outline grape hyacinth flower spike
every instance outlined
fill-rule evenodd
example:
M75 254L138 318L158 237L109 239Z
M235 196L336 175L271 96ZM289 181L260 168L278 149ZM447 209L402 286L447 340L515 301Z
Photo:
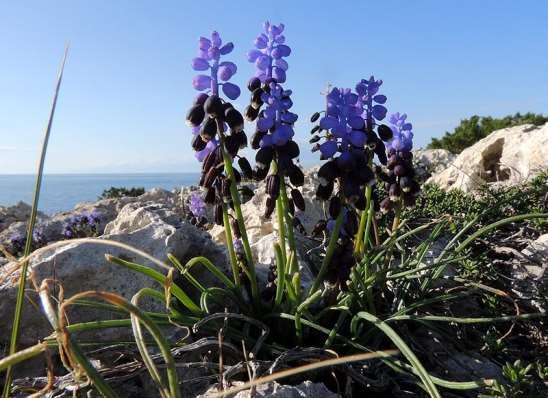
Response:
M240 94L240 88L229 81L237 71L236 63L228 61L220 61L222 57L231 53L235 46L230 42L223 44L220 34L214 31L209 38L200 37L198 43L198 56L192 60L191 67L201 73L194 77L192 85L199 92L187 114L186 122L192 129L194 136L192 143L197 158L202 164L202 172L199 185L205 189L203 199L206 204L214 205L214 217L217 224L224 225L228 242L232 242L229 209L233 209L234 217L237 221L246 258L238 263L232 243L229 248L235 283L239 286L239 266L243 267L250 281L253 299L258 304L258 292L256 286L256 278L251 249L248 241L242 214L240 195L236 186L242 179L242 174L246 177L251 177L249 162L237 153L247 145L247 137L244 131L244 119L240 112L227 100L222 97L220 91L230 100L236 100ZM232 165L236 156L242 172L241 173Z
M187 123L192 129L194 135L192 146L196 153L197 159L202 162L202 173L199 185L205 188L204 201L208 204L213 204L217 205L216 214L222 214L221 208L223 200L227 203L231 203L230 185L224 157L223 150L232 158L238 156L239 150L247 146L247 138L244 131L244 121L242 115L232 104L221 97L219 90L231 100L238 98L240 94L240 88L229 81L238 69L235 63L227 61L221 61L222 56L227 55L233 50L234 46L231 42L223 44L220 35L214 31L209 38L201 37L198 42L198 56L192 60L192 68L197 71L205 72L209 70L209 74L200 74L194 77L192 84L195 89L201 92L196 98L187 115ZM235 169L231 169L238 183L241 179L241 173ZM222 223L222 217L216 217L216 222ZM221 149L221 140L224 145Z
M314 145L312 151L320 153L320 159L325 161L318 171L319 184L316 193L317 200L329 201L328 219L320 222L315 230L318 235L320 227L327 230L330 240L322 266L311 291L317 289L324 276L331 282L342 287L355 261L353 254L353 241L359 226L357 210L365 209L364 187L373 185L376 177L370 166L370 155L368 146L371 136L368 132L366 121L363 116L363 107L359 100L359 94L347 88L329 87L326 96L326 111L316 112L310 120L316 124L311 131L312 135L310 142Z
M394 113L388 119L390 126L391 136L385 140L388 160L385 169L379 171L379 176L385 183L385 187L389 195L381 201L381 211L386 212L397 208L401 204L407 207L413 206L420 188L418 183L415 178L415 174L412 162L412 155L413 139L412 124L408 122L406 114Z
M282 83L286 82L286 72L289 66L285 58L291 54L291 48L285 44L284 29L284 24L276 25L266 21L263 25L263 30L254 41L255 48L248 52L248 60L256 65L256 75L248 82L248 88L251 93L250 103L244 113L247 119L252 122L256 120L256 131L252 138L251 143L252 148L257 150L255 176L258 181L267 178L267 191L269 195L266 205L265 216L269 217L272 213L280 191L286 183L285 178L289 179L288 184L292 185L290 210L294 206L304 211L304 200L297 187L302 185L304 181L304 174L294 161L298 158L300 151L298 144L293 140L294 134L294 124L299 116L290 111L293 104L291 97L292 91L283 88ZM276 166L271 169L272 161Z
M286 82L286 73L289 66L285 58L291 54L291 48L285 43L284 24L276 25L266 21L263 25L263 30L254 41L254 48L248 52L248 60L256 65L256 75L248 82L248 88L251 94L250 103L244 113L247 120L256 124L256 130L251 140L251 147L256 150L254 177L259 181L266 179L266 188L267 196L264 214L265 218L269 218L276 207L280 237L280 246L285 257L285 234L287 233L290 249L295 253L294 225L300 225L299 219L295 219L295 208L305 211L305 201L298 187L304 184L304 173L296 163L300 153L300 148L294 140L294 124L299 116L291 111L293 104L291 97L292 91L284 88L282 84ZM297 271L296 256L288 272L293 273ZM287 193L286 187L290 188L290 198Z

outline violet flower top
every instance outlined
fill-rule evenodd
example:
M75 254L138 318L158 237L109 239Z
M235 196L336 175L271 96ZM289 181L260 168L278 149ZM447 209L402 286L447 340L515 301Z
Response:
M189 209L192 214L199 219L200 218L205 216L206 208L205 202L204 201L200 193L195 191L191 193L189 200Z
M248 51L248 60L255 63L257 68L256 75L262 82L271 77L275 79L279 83L284 83L286 79L286 72L288 68L288 64L283 58L289 56L291 52L291 48L285 44L285 38L282 34L285 26L281 23L278 25L271 24L267 20L263 25L264 31L255 40L255 49Z
M363 116L368 124L375 124L375 121L380 121L384 119L388 109L382 104L386 104L387 99L386 95L378 94L379 89L383 82L382 80L375 80L374 76L371 76L368 80L362 79L356 86L356 92L359 97L358 105L363 109ZM372 129L373 125L368 125L367 127Z
M218 88L222 85L222 91L229 99L234 100L238 98L241 92L239 87L232 83L228 82L237 71L237 67L235 63L226 61L221 62L221 56L231 53L234 48L233 42L222 44L222 40L218 32L215 31L211 33L210 39L201 36L198 41L198 56L193 59L191 63L192 68L196 71L209 71L209 75L203 74L199 74L194 77L192 83L193 87L197 90L210 94L219 95ZM219 143L218 138L214 138L207 143L205 148L195 153L195 156L201 163L207 155L218 147ZM194 135L199 135L203 123L191 129ZM226 130L226 125L223 124L223 129Z
M363 148L366 143L367 139L365 132L363 131L364 121L361 115L362 111L358 103L358 95L347 88L339 88L335 87L330 90L326 96L326 109L325 116L320 119L320 128L327 130L331 133L326 137L326 141L318 146L323 158L331 158L339 151L345 158L352 147Z
M237 67L235 63L226 61L220 62L221 56L229 54L233 50L234 46L232 41L222 45L222 41L218 32L215 31L211 33L211 39L200 36L198 46L198 56L192 60L191 66L196 71L210 71L210 75L202 74L195 76L192 83L194 88L199 91L203 91L217 95L219 85L222 86L222 90L225 95L232 100L238 99L240 92L240 88L236 85L227 81L236 73Z
M406 122L407 116L405 113L401 114L399 112L391 115L388 120L392 131L393 135L392 139L387 142L386 145L388 149L392 149L396 151L403 151L408 152L412 150L413 144L412 140L413 138L412 127L412 123Z
M269 91L261 93L261 101L266 105L264 111L260 113L257 123L257 128L261 131L267 132L261 140L259 144L261 148L274 146L282 146L288 143L294 136L293 125L299 116L289 111L293 104L291 97L292 91L283 89L280 83L286 82L286 72L289 64L283 58L289 56L291 52L290 47L284 44L286 38L282 35L284 24L274 25L267 21L263 24L264 32L257 37L254 43L256 48L248 52L248 60L257 66L256 76L262 82L268 84Z

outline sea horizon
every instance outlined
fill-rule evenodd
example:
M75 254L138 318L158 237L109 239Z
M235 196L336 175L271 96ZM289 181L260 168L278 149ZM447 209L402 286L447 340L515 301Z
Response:
M97 201L102 192L110 187L141 188L148 190L154 188L161 188L169 190L182 186L197 184L199 179L199 172L175 173L171 172L161 173L147 173L48 173L43 176L42 186L38 208L45 213L51 214L72 209L76 204ZM21 201L31 204L36 174L23 174L0 174L0 206L12 206Z

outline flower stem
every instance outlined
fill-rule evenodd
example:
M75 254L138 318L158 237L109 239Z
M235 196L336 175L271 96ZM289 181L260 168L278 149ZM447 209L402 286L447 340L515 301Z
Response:
M395 209L395 214L394 218L390 232L390 237L392 238L389 244L386 255L386 268L388 268L390 264L392 257L393 248L395 244L395 235L397 231L400 221L401 212L402 206L401 202L397 202Z
M225 230L226 241L230 258L234 281L237 288L241 287L240 286L240 282L238 261L235 253L232 233L230 223L228 212L226 205L224 202L222 206L223 212L223 222Z
M293 220L289 212L289 205L283 173L280 176L280 196L283 209L283 213L285 218L286 226L287 236L289 243L289 248L294 254L291 264L289 264L288 271L289 275L293 275L294 273L298 271L298 267L296 245L295 237L294 235Z
M366 204L365 209L361 213L361 217L359 226L357 234L355 238L354 249L355 254L360 255L364 253L366 248L367 242L368 237L365 237L365 244L364 241L364 232L366 229L367 222L369 215L369 207L371 200L372 191L372 187L368 185L365 190L365 198Z
M224 147L224 136L222 132L222 127L218 119L217 122L217 127L219 135L224 164L226 173L230 181L230 191L232 199L237 222L240 230L241 238L243 245L246 259L246 263L245 267L248 272L250 280L253 301L258 309L260 305L259 294L254 262L249 242L241 208L241 203L238 191L236 187L236 182L233 170L231 157L226 151Z
M283 204L280 195L276 200L276 209L278 221L278 228L279 242L281 250L281 258L285 264L287 261L287 257L285 237L285 226L283 208Z
M342 224L344 211L342 210L338 214L336 221L335 226L331 235L327 250L320 269L318 274L313 284L308 293L308 297L315 293L323 279L328 268L330 262L335 250L336 245L339 235Z
M372 200L369 200L369 205L367 217L366 227L364 235L363 244L363 251L364 255L367 252L371 230L371 228L374 212L374 204Z

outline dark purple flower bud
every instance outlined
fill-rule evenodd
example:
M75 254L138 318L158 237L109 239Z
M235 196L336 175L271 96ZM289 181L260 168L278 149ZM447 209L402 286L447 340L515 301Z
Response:
M276 174L272 175L271 173L266 179L266 193L271 197L274 199L277 199L279 194L280 184L280 179L278 175Z
M240 112L235 109L236 108L231 107L225 111L224 119L233 132L236 131L240 131L243 129L244 125L244 120Z
M240 147L238 138L235 136L232 135L225 137L224 144L225 142L225 147L228 153L233 157L238 153L239 147Z
M261 84L261 80L256 77L254 77L250 79L247 86L249 91L253 92L258 88L260 88Z
M399 200L401 193L401 189L399 184L395 183L393 184L391 184L389 190L389 197L391 201L395 202Z
M204 104L204 109L206 113L214 117L220 117L224 116L224 109L222 100L216 95L210 95Z
M320 127L319 126L315 126L311 129L310 134L314 134L320 130Z
M252 137L251 142L251 148L255 150L259 149L261 140L264 138L267 133L263 131L257 130Z
M214 208L214 220L216 224L222 226L223 224L223 212L222 205L219 203L217 203Z
M265 219L269 219L271 216L274 210L275 206L275 199L269 196L266 199L264 217Z
M292 185L297 186L302 186L304 183L304 174L300 168L295 165L289 169L287 174Z
M204 149L206 147L207 143L207 142L202 139L200 135L195 135L194 137L193 135L192 144L191 142L192 148L196 151L200 151Z
M301 193L298 189L295 188L291 190L291 197L294 204L299 210L304 211L305 211L305 202L303 197Z
M338 176L338 169L336 161L332 160L323 164L318 171L318 177L320 185L324 186L333 183L334 179Z
M211 187L207 189L205 194L204 197L204 202L207 204L211 204L215 203L215 189L212 187Z
M263 147L258 150L255 158L257 167L263 169L270 167L270 164L273 158L274 152L272 148L270 147Z
M252 106L256 108L260 108L263 104L262 96L264 93L263 89L260 87L255 89L252 93L251 100Z
M213 167L206 173L205 173L203 182L202 186L208 188L212 187L215 180L219 175L221 170L217 167Z
M200 131L200 135L201 137L206 143L214 138L217 132L217 124L215 119L213 118L208 117L202 125Z
M194 100L194 105L203 105L209 96L205 93L201 93L197 95Z
M378 127L377 132L380 138L385 142L390 140L391 138L392 140L393 134L392 129L386 125L383 124Z
M310 144L316 143L316 142L320 141L321 137L317 135L314 135L309 141Z
M187 114L186 119L187 124L191 127L195 127L199 126L202 122L203 120L205 115L204 108L202 105L193 105L195 106L191 107Z
M322 200L328 200L330 197L333 191L334 185L334 181L332 180L324 184L320 184L317 189L316 194L317 199Z
M248 160L244 157L240 157L238 160L238 164L241 170L244 177L244 178L248 179L252 179L253 175L253 172L250 164Z
M382 141L382 140L378 139L374 150L380 163L384 165L388 164L387 163L386 150L384 143Z
M256 167L254 171L254 179L257 181L261 181L265 179L268 173L269 168L268 167L262 168Z
M250 122L255 120L258 116L259 112L259 108L254 108L254 107L250 105L248 106L247 106L244 112L245 118Z
M240 239L241 238L241 234L238 222L234 219L231 219L230 225L231 223L231 229L233 234L236 239Z
M320 113L319 112L315 112L311 117L310 119L312 123L316 122L319 118L320 117Z

